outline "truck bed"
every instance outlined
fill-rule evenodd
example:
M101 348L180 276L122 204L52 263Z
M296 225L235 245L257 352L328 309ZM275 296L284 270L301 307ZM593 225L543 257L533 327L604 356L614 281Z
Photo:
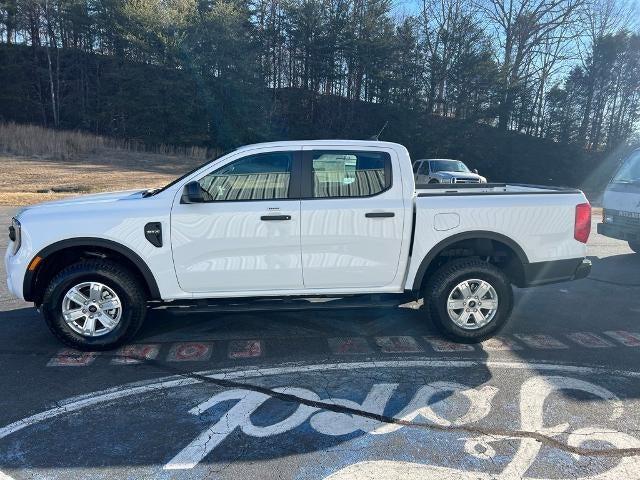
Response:
M483 236L508 245L514 245L522 254L522 262L528 264L537 264L540 269L550 269L551 262L584 258L584 244L574 238L576 205L586 202L584 195L579 189L506 183L489 183L485 184L439 184L417 185L415 192L415 218L412 257L422 259L448 242ZM408 279L416 277L419 262L411 261Z
M420 197L424 196L457 195L506 195L529 194L571 194L582 193L578 189L562 187L523 184L511 183L495 183L473 184L447 184L435 183L433 184L416 184L416 194Z

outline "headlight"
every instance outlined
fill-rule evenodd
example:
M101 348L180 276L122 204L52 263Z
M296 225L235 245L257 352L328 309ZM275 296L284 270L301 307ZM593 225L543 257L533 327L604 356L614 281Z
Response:
M19 221L14 217L11 224L9 228L9 237L13 245L13 254L16 254L20 248L21 244L21 225Z

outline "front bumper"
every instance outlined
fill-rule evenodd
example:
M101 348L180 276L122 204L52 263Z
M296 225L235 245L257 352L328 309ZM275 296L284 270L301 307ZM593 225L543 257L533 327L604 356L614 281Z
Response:
M24 275L26 271L26 266L28 262L28 249L23 245L16 255L12 254L13 247L10 243L4 255L4 263L6 275L6 284L9 292L14 296L20 299L24 300L23 293L23 285Z
M640 241L640 228L629 226L623 226L605 223L599 223L597 226L597 232L602 235L612 238L621 240L637 242Z
M522 284L517 286L527 287L543 285L581 279L586 277L590 274L592 265L591 260L584 258L579 258L575 259L567 259L554 261L531 263L523 265L524 277Z

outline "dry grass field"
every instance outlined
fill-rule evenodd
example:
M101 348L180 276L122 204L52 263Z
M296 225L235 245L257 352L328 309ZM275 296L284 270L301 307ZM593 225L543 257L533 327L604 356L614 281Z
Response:
M206 158L206 149L182 149L164 146L159 146L149 151L136 144L75 132L55 131L38 127L0 123L0 204L18 206L87 193L162 186L181 174L204 162Z

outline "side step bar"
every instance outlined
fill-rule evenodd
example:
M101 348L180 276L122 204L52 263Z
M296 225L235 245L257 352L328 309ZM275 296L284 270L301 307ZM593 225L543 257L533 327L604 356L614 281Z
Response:
M172 313L231 312L280 311L291 311L360 308L385 307L395 307L416 301L415 296L410 293L402 294L357 295L344 297L269 297L247 298L179 300L151 305L156 310L166 310Z

